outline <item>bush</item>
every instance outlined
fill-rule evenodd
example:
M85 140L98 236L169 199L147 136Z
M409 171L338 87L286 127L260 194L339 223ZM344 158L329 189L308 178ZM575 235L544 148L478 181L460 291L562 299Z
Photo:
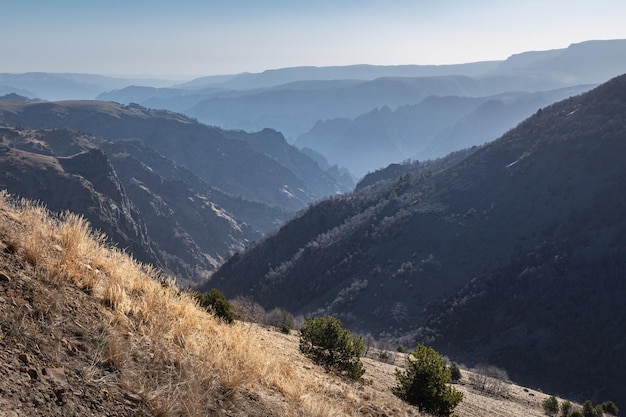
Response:
M570 401L568 400L566 400L562 402L560 407L561 411L561 416L564 417L569 417L572 410L572 405Z
M508 386L509 378L507 372L503 369L496 366L484 363L480 363L473 368L473 373L468 377L475 388L498 396L506 396L508 392Z
M283 308L274 308L266 314L265 319L265 323L276 328L281 330L281 332L289 334L294 325L294 318L290 312Z
M336 317L325 316L306 319L301 328L300 351L310 358L316 363L334 371L344 377L354 380L360 380L365 371L360 358L364 349L364 344L361 337L353 337L349 330L342 328L341 323Z
M455 407L459 404L463 397L462 393L447 385L451 380L451 371L446 365L446 360L433 349L420 344L407 358L407 368L404 372L396 368L396 378L399 384L392 388L392 392L397 396L407 402L418 407L420 412L426 412L437 416L445 417L450 416Z
M612 402L614 401L607 401L602 404L602 407L603 411L611 415L616 416L618 415L619 410L617 406Z
M596 411L591 401L587 400L583 405L583 408L582 413L584 417L596 417Z
M231 305L222 292L216 289L212 289L204 294L197 292L194 294L200 306L215 314L220 319L229 324L234 322L235 316L232 305Z
M462 379L462 375L460 369L456 363L454 362L453 361L450 367L451 375L451 382L456 383L457 383Z
M550 397L543 400L542 405L544 410L548 415L553 416L557 414L559 410L559 406L557 398L554 396L550 396Z

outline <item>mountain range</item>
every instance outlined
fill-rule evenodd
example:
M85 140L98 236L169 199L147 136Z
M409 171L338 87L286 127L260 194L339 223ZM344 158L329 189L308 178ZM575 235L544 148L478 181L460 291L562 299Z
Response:
M181 284L195 284L205 279L226 257L280 224L296 211L325 196L347 191L352 188L351 179L322 170L315 161L288 144L280 133L270 130L254 133L228 132L201 124L185 116L167 111L153 111L137 106L125 106L108 102L84 101L51 102L0 100L0 120L2 124L2 172L1 187L20 196L39 200L53 210L69 210L83 215L121 247L129 250L140 260L154 264L177 276Z
M255 299L266 308L283 307L295 314L334 314L354 331L410 346L422 341L470 367L483 361L506 369L515 381L575 399L626 401L620 370L625 369L622 278L626 251L623 153L626 134L626 81L623 75L584 94L580 94L626 70L626 40L584 42L559 50L523 53L502 61L443 66L396 66L307 67L203 78L180 84L126 80L80 74L0 74L0 154L0 188L19 196L36 199L55 211L70 210L84 216L122 250L177 277L181 286L217 287L231 297L242 295ZM91 98L96 94L100 100L44 101L40 99ZM362 179L351 193L355 183L343 166Z
M626 388L620 375L626 364L624 317L626 238L625 166L620 159L626 150L626 74L585 93L545 107L494 142L457 152L438 160L395 165L365 177L355 192L327 199L309 208L244 252L233 256L212 276L205 288L216 287L231 297L242 295L255 299L266 308L283 307L296 314L333 314L353 330L411 345L426 341L453 359L469 365L485 362L507 369L513 380L574 398L592 397L596 402L609 398L624 403Z
M134 103L151 109L166 109L193 117L204 123L227 129L258 131L269 128L282 132L288 142L315 152L333 165L345 168L357 179L389 164L409 159L423 160L442 156L461 147L478 145L494 139L541 107L566 97L568 93L577 94L626 71L626 39L574 43L566 48L544 51L531 51L513 55L505 60L449 65L410 65L388 66L359 65L330 67L301 67L274 69L258 73L229 74L204 77L184 82L150 79L127 79L85 74L0 74L0 95L13 92L23 96L50 100L95 98L129 105ZM449 114L442 114L436 100L445 97L474 100L473 112L459 114L453 104ZM448 122L438 130L428 124L417 123L430 117ZM350 153L355 147L361 152L353 158ZM498 112L496 117L485 116L492 111Z

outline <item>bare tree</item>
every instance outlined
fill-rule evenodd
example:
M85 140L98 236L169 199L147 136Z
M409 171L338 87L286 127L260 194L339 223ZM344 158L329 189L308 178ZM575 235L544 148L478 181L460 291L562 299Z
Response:
M510 381L508 374L505 370L496 366L484 363L480 363L475 366L470 375L469 380L476 389L498 396L505 396L508 392L508 385Z

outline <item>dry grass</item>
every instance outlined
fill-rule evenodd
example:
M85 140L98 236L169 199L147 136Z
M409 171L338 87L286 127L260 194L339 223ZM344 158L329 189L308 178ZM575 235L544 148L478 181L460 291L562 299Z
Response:
M35 269L40 277L59 285L73 285L88 293L102 304L108 307L102 332L104 339L103 347L92 363L119 370L119 384L147 400L156 416L257 415L312 416L360 415L357 406L346 401L355 389L327 374L322 382L318 375L294 364L292 355L276 355L271 346L245 324L225 325L198 306L189 294L179 291L173 283L157 271L134 260L128 255L106 243L103 236L93 234L84 218L71 214L53 215L40 205L24 200L13 200L2 194L0 201L3 222L1 232L11 251Z
M12 253L36 270L39 276L59 286L70 285L78 287L106 308L98 334L103 344L89 366L104 366L117 370L117 384L143 398L156 416L268 416L383 416L387 415L418 416L417 411L390 394L395 366L365 359L366 377L374 380L372 385L350 384L324 372L298 353L297 338L246 323L224 324L199 307L189 294L179 291L169 278L106 243L104 236L94 234L84 219L72 214L53 215L41 206L24 200L13 200L4 193L0 198L0 234ZM458 409L461 416L494 415L542 415L539 402L543 397L536 395L531 405L524 391L515 403L486 400L469 389L464 389L467 398ZM54 315L57 309L54 299L40 301L42 314Z

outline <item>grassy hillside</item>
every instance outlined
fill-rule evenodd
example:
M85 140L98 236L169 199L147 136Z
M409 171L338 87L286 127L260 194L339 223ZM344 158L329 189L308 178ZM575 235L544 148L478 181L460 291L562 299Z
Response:
M389 392L395 367L403 363L402 355L390 353L391 361L379 362L377 352L364 360L370 385L350 384L324 371L299 354L296 335L286 335L249 323L223 324L198 306L188 294L181 292L151 268L108 245L104 236L94 236L85 220L72 214L53 215L42 207L25 200L15 201L4 193L0 200L0 407L5 415L207 416L380 416L391 415L418 416L417 410L403 403ZM459 385L466 399L458 408L458 416L542 416L541 401L546 395L511 385L505 397L484 396L468 385Z

